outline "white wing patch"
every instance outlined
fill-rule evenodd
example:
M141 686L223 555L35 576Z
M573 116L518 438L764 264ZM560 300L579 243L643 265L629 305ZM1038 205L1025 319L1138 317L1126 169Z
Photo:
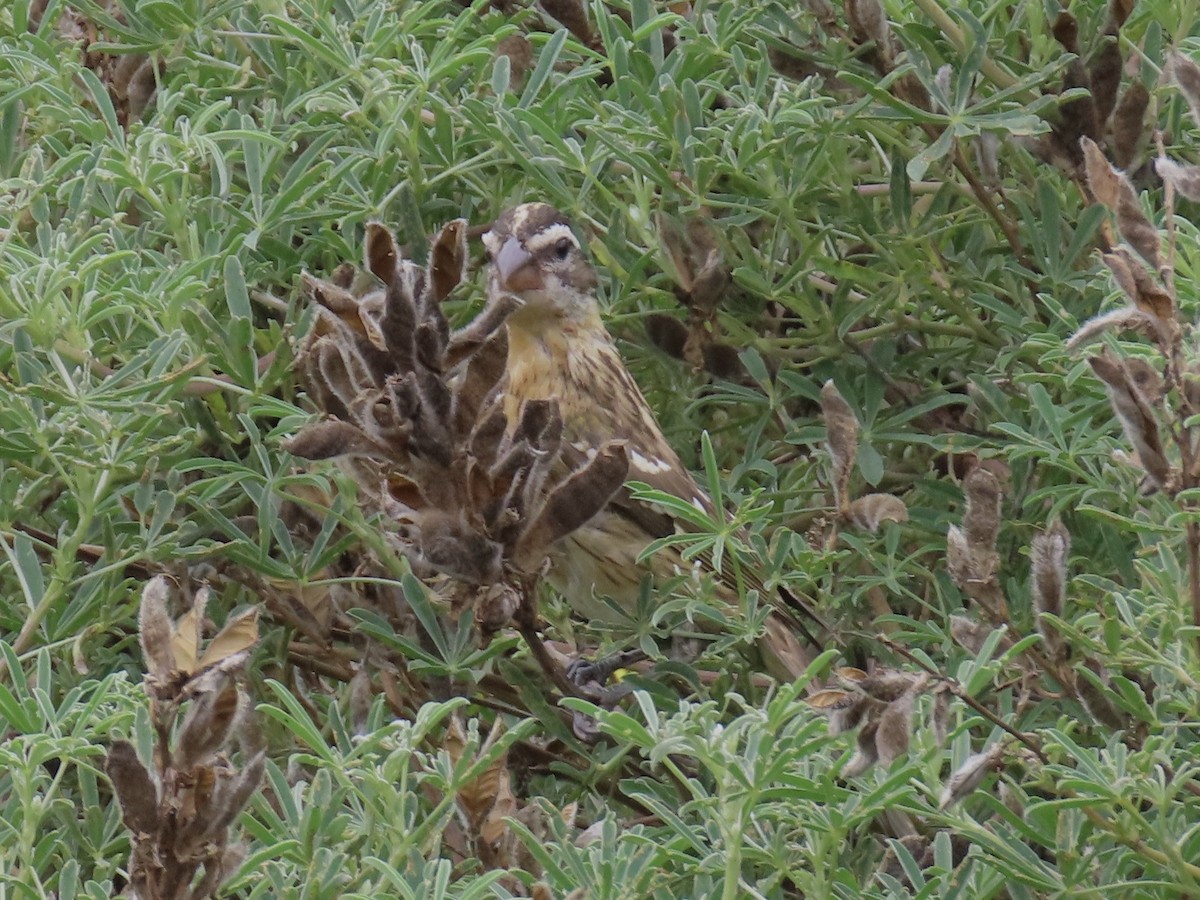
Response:
M598 448L594 446L588 446L580 442L576 442L571 444L572 447L579 452L583 453L589 461L596 457L598 450Z
M637 451L633 450L630 455L630 459L631 465L643 473L651 475L663 473L669 471L673 468L672 464L661 459L656 459L647 458Z

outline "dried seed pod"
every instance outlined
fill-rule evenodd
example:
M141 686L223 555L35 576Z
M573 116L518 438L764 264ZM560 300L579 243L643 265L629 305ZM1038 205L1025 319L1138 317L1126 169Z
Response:
M445 320L441 315L440 305L465 278L468 257L467 242L467 224L465 219L456 219L444 226L432 242L427 280L430 286L422 312L427 316L437 317L444 326Z
M1155 326L1153 334L1165 348L1171 343L1176 317L1173 299L1166 289L1149 273L1141 262L1124 247L1118 247L1103 256L1104 261L1112 273L1114 280L1137 309L1153 317Z
M1088 68L1088 77L1095 106L1095 113L1098 126L1102 129L1112 113L1117 103L1117 95L1121 79L1122 58L1116 37L1109 37L1103 40L1099 49L1090 61Z
M1116 214L1118 227L1122 236L1154 270L1160 267L1159 235L1157 230L1142 210L1132 185L1126 176L1111 166L1095 142L1088 138L1083 138L1080 143L1084 154L1088 184L1097 200L1106 206Z
M1141 464L1155 486L1160 489L1166 489L1171 479L1170 466L1164 452L1156 417L1144 398L1133 382L1123 361L1106 351L1089 359L1092 369L1108 388L1110 403L1128 439L1133 445Z
M849 510L849 519L858 528L877 533L885 522L902 523L908 521L907 507L902 499L893 495L873 493L862 496L851 503Z
M594 36L587 15L585 4L577 0L540 0L539 6L550 16L565 28L582 43L587 46L593 46L597 40Z
M1139 81L1135 81L1126 88L1113 115L1112 127L1114 160L1119 168L1127 169L1132 165L1145 132L1144 123L1146 111L1149 105L1150 95L1145 85Z
M996 743L986 750L969 756L951 776L946 783L939 802L939 809L945 809L961 801L979 787L988 774L998 769L1003 759L1004 743Z
M524 83L525 77L534 64L533 46L524 35L518 33L507 36L497 44L495 55L498 58L502 56L509 58L509 70L510 74L509 83L511 90L520 90Z
M219 689L202 693L192 703L181 729L177 743L176 764L178 768L186 770L198 765L210 763L214 754L220 749L230 735L238 708L239 694L236 684L227 678Z
M841 513L847 514L850 506L849 491L849 482L857 452L859 424L853 411L831 379L824 384L821 393L821 408L827 431L827 444L832 463L835 499Z
M306 426L294 436L285 440L282 445L284 450L303 459L314 460L335 458L340 456L355 455L382 458L392 457L396 454L386 445L371 438L356 426L336 419L327 419Z
M647 335L654 344L669 355L676 359L684 360L684 348L690 335L686 325L673 316L660 313L654 313L646 317L645 326Z
M1031 546L1032 591L1034 608L1038 614L1037 626L1045 641L1051 657L1057 660L1064 658L1066 650L1062 637L1057 628L1045 615L1062 618L1067 579L1067 560L1070 548L1070 535L1060 521L1055 520L1047 530L1033 539Z
M1139 309L1131 307L1122 307L1094 317L1083 323L1067 342L1067 349L1074 349L1093 340L1110 331L1136 331L1143 334L1152 335L1157 331L1153 316Z
M994 550L1001 521L1001 493L999 481L993 473L980 465L972 470L964 480L963 485L966 498L966 506L963 518L963 526L969 548L973 552Z
M1167 73L1177 86L1188 104L1194 122L1200 127L1200 66L1180 52L1172 52L1168 58Z
M879 0L845 0L843 7L848 24L859 42L873 42L879 59L879 65L885 71L890 70L893 53L891 41L890 26L884 9Z
M519 568L526 571L539 564L547 548L588 521L602 509L625 482L629 469L629 459L624 442L612 441L603 445L592 459L560 485L546 498L544 505L519 539L514 559Z
M139 640L144 658L150 677L159 682L166 682L175 666L171 645L173 627L168 613L166 604L169 594L169 582L165 576L159 575L147 582L142 594L139 610Z
M1082 704L1096 722L1114 730L1123 730L1128 724L1126 718L1108 698L1103 685L1103 670L1099 663L1091 659L1086 659L1081 667L1077 669L1076 690Z
M977 655L983 648L987 640L995 629L990 626L976 621L964 616L955 615L950 617L950 633L953 640L973 655Z
M926 679L920 678L902 694L886 706L879 717L875 738L875 743L878 759L885 765L889 765L908 751L913 727L913 712L917 693L923 688Z
M1194 201L1200 201L1200 166L1179 164L1167 158L1158 158L1155 162L1155 169L1159 176L1185 198Z
M877 720L863 725L856 738L855 752L842 771L843 776L849 778L860 776L870 769L880 758L877 740L879 725Z
M135 841L156 835L159 829L158 818L158 791L149 772L140 760L132 744L119 739L111 745L107 754L105 767L121 807L124 824L134 836Z

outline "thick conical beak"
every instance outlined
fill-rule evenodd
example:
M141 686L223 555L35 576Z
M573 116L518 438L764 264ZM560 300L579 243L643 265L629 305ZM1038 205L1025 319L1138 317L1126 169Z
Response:
M500 285L504 290L517 294L527 291L542 289L544 280L534 264L534 258L522 245L517 237L509 237L497 256L495 262Z

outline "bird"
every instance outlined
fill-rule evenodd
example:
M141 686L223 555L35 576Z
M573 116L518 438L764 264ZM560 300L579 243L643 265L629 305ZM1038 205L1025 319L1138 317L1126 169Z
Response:
M623 361L600 313L597 275L567 217L550 204L531 201L504 211L483 235L489 304L508 294L521 302L506 321L508 347L503 402L509 423L517 421L523 401L556 400L562 420L564 450L582 463L609 440L624 440L630 464L629 478L686 501L710 516L716 516L713 504L668 442L656 416ZM647 573L657 579L693 572L674 548L665 546L644 563L639 557L654 540L692 527L660 506L637 499L624 488L598 514L551 549L546 576L579 617L609 622L618 617L601 598L608 596L624 611L636 606ZM799 642L785 609L772 610L759 646L770 674L789 681L799 676L816 655L812 646ZM726 575L715 573L714 593L728 605L737 606L737 591Z

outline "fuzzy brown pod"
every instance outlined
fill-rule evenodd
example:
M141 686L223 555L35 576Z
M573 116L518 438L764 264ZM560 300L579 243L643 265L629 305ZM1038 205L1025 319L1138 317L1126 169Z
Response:
M1189 200L1200 201L1200 166L1180 164L1164 157L1155 160L1155 170L1161 178L1182 196Z
M1145 134L1145 117L1150 101L1150 93L1142 81L1134 81L1124 91L1112 117L1112 140L1114 160L1118 168L1127 169L1131 167L1138 153L1142 139Z
M901 498L888 494L871 493L856 499L850 504L849 519L857 528L877 533L885 522L903 523L908 521L907 507Z
M821 392L821 408L827 431L827 443L832 465L832 481L836 504L842 516L848 515L850 506L849 483L856 457L859 431L858 419L852 409L831 379L823 385Z
M1082 137L1080 142L1084 155L1085 167L1088 184L1097 200L1108 208L1116 215L1118 228L1122 236L1153 269L1157 270L1161 262L1158 231L1143 211L1131 182L1124 174L1113 167L1104 156L1098 145L1088 137Z
M1155 330L1153 334L1163 349L1169 348L1175 333L1176 315L1174 301L1170 294L1133 254L1123 246L1103 255L1104 261L1112 273L1114 280L1136 308L1155 319Z
M1174 52L1169 55L1166 72L1179 89L1187 103L1194 122L1200 127L1200 66L1192 60L1179 52Z
M510 74L509 83L510 89L518 91L522 88L526 75L534 65L534 56L532 44L523 34L510 34L496 45L495 58L508 57Z
M994 550L1001 521L1001 491L999 481L993 473L982 465L972 470L964 480L963 485L966 501L963 519L963 527L969 548L975 553Z
M1157 419L1149 400L1138 387L1123 360L1106 350L1101 354L1090 358L1089 363L1095 373L1105 384L1113 410L1150 481L1158 489L1167 490L1172 482L1172 471L1164 451Z
M253 710L239 685L249 649L257 642L256 610L234 616L205 647L200 636L208 592L199 592L190 611L173 623L167 611L168 585L160 576L146 585L139 615L139 637L149 672L145 678L151 699L151 722L156 739L153 757L154 774L129 742L118 740L110 744L105 767L132 838L128 880L141 900L170 900L212 897L246 857L243 846L230 838L229 830L260 784L265 770L265 749ZM244 763L240 770L231 763L234 746L240 748Z
M1114 730L1124 729L1129 724L1125 716L1112 702L1107 695L1106 677L1102 666L1094 660L1086 659L1076 670L1076 691L1082 705L1097 723Z
M1033 606L1038 615L1037 625L1052 659L1061 660L1065 658L1066 650L1062 636L1050 617L1062 619L1067 580L1067 561L1070 549L1070 534L1059 520L1055 520L1046 531L1034 537L1030 547Z
M304 459L337 459L358 483L360 499L395 523L390 538L427 580L436 573L473 587L476 616L488 634L502 626L498 615L515 610L511 593L496 586L522 587L540 570L551 546L596 514L622 486L628 471L627 451L619 440L602 446L593 457L567 460L562 443L562 420L555 401L531 401L506 410L502 382L506 367L507 341L503 325L520 301L503 296L462 329L450 330L441 306L465 276L467 223L456 219L433 239L425 268L407 259L391 233L378 222L367 226L363 259L374 281L350 277L351 288L308 276L301 285L318 308L317 322L296 357L299 374L327 418L311 424L284 445ZM463 592L451 591L461 606Z
M1133 307L1122 307L1096 316L1084 322L1066 343L1067 349L1074 349L1095 340L1108 332L1134 331L1151 337L1160 330L1157 317Z
M939 809L946 809L960 802L978 788L989 774L997 770L1003 762L1005 747L1004 742L998 742L986 750L969 756L951 775L946 783L939 800Z
M890 27L885 10L879 0L846 0L843 6L847 22L856 39L862 43L871 42L875 45L877 67L884 71L890 70L894 53L892 45Z

